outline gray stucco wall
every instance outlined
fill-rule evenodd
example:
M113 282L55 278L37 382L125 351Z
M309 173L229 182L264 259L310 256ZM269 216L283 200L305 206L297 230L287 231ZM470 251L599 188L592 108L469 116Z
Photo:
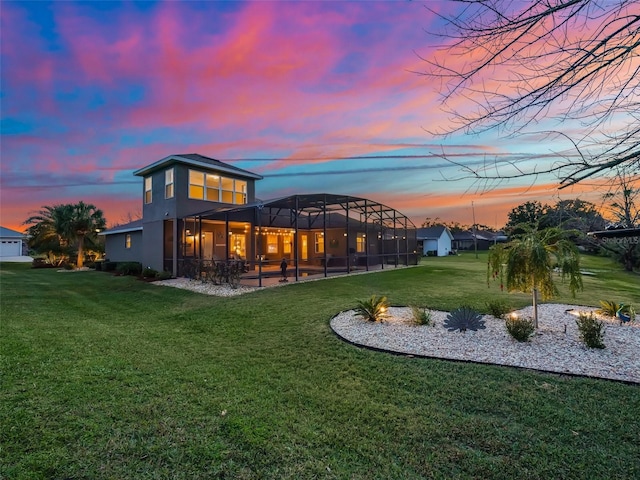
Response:
M143 215L144 223L167 219L174 219L201 213L226 204L189 198L188 173L190 169L211 173L217 173L216 171L179 164L174 164L169 167L155 171L151 174L152 180L152 203L143 204ZM169 168L174 168L174 198L165 199L165 171ZM241 179L247 182L247 201L252 203L255 199L255 180L223 173L225 177ZM144 198L144 179L141 188L141 198Z
M105 235L105 258L110 261L119 262L128 262L130 261L141 262L142 258L143 245L142 230L128 232ZM131 248L126 248L126 235L131 235Z
M164 223L163 219L158 221L144 223L143 238L144 248L142 252L142 260L143 268L149 267L162 272L164 265Z

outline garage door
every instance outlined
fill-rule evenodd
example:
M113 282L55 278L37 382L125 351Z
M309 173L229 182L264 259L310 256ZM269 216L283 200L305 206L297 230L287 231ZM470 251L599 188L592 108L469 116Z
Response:
M2 240L0 243L0 257L15 256L21 256L22 252L21 251L21 240Z

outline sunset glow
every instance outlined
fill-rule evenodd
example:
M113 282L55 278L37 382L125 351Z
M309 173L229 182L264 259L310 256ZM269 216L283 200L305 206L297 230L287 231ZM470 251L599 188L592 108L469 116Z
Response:
M1 11L1 225L7 228L24 231L23 221L40 206L82 201L101 207L110 226L141 213L142 184L131 172L171 154L200 153L265 176L256 186L257 196L263 199L308 192L346 194L374 199L407 214L418 227L427 217L471 225L473 201L477 222L494 227L504 226L509 209L530 199L548 203L578 197L599 204L603 192L590 184L558 192L556 178L525 179L486 186L465 179L461 169L441 156L469 166L514 160L544 167L570 151L571 144L561 139L542 141L533 137L504 140L496 135L441 137L428 133L447 128L449 119L440 107L439 86L417 73L437 46L425 32L436 20L421 2L51 2L3 2Z

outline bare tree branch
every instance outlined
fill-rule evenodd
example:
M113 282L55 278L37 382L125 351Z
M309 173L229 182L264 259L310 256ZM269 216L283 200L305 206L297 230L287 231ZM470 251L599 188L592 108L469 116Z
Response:
M422 74L441 81L443 106L451 115L453 126L436 134L479 133L494 129L508 135L528 134L539 123L553 119L562 126L563 122L577 123L580 128L579 136L563 134L575 146L574 154L558 156L558 162L548 167L524 169L512 162L507 173L497 160L491 167L472 168L452 161L471 177L488 181L555 173L561 189L592 177L605 175L620 167L632 172L640 169L640 9L637 0L539 0L532 2L513 2L505 0L451 0L460 7L454 14L442 15L427 7L445 22L445 28L436 34L449 41L433 58L423 58L429 67Z

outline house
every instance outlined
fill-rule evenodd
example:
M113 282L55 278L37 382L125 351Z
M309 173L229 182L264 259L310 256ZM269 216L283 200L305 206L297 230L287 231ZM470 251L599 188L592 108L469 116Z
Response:
M452 250L452 244L453 236L450 230L445 226L434 226L430 227L417 229L416 235L419 251L421 251L424 256L428 255L433 256L444 256L449 255Z
M257 200L255 184L262 176L199 154L179 154L166 157L134 172L142 181L143 219L104 231L106 258L113 262L138 261L147 267L181 276L195 264L240 260L245 264L246 274L260 280L278 269L283 258L287 259L295 277L332 271L344 271L379 266L417 263L415 227L408 218L391 208L368 199L324 193L294 195L268 200Z
M503 232L493 232L485 230L466 230L453 234L453 239L452 246L454 250L462 251L463 250L488 250L493 244L505 242L509 239Z
M17 257L25 255L26 253L25 235L21 233L4 227L0 227L0 261L2 258Z

